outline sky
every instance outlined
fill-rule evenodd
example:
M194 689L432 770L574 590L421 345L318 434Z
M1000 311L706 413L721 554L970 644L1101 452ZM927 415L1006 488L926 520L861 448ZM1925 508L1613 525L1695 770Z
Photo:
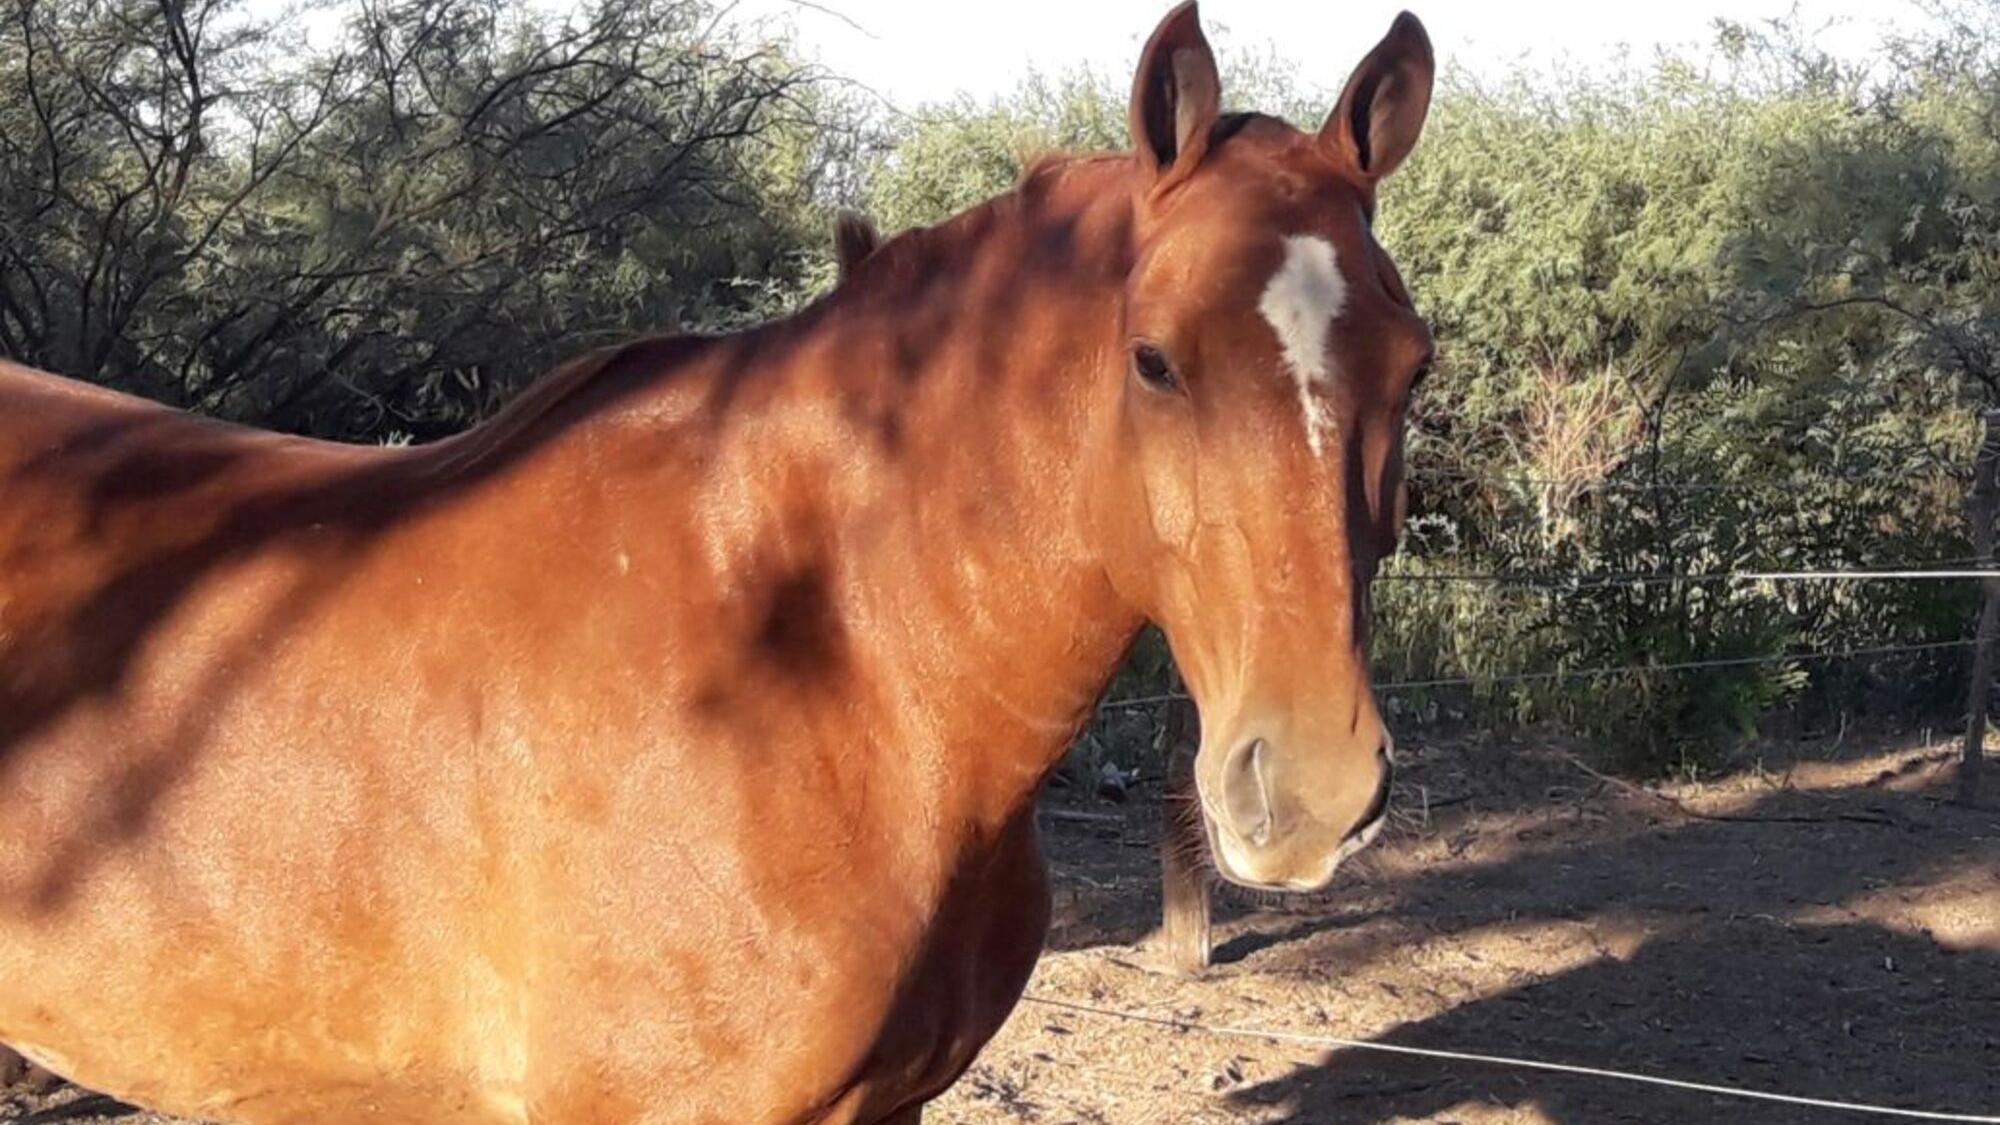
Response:
M1688 45L1704 49L1712 40L1712 21L1720 15L1747 22L1795 13L1808 27L1823 28L1821 44L1841 54L1867 55L1886 25L1913 26L1919 18L1903 0L1452 0L1201 0L1202 22L1217 46L1260 52L1269 49L1297 66L1302 80L1335 88L1405 6L1424 20L1442 59L1478 74L1497 74L1520 60L1539 66L1606 66L1623 46L1634 60L1651 61L1658 46ZM1031 68L1051 73L1086 64L1104 73L1127 74L1145 38L1172 0L739 0L740 17L790 24L805 50L842 76L858 80L900 109L965 93L984 98L1011 89Z

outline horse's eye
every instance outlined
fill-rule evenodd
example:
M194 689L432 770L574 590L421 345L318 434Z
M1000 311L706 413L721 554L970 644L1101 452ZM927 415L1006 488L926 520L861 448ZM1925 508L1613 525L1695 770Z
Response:
M1132 364L1135 374L1149 386L1162 391L1175 390L1180 384L1179 376L1166 356L1157 346L1138 342L1132 349Z

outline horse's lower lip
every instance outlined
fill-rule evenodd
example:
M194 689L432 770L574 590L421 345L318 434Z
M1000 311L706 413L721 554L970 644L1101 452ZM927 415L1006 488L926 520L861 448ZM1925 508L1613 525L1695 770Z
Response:
M1319 880L1289 879L1273 882L1252 879L1238 875L1230 869L1227 853L1221 846L1223 833L1235 838L1214 816L1204 797L1201 803L1202 821L1213 866L1217 874L1228 882L1247 889L1284 893L1312 893L1327 889L1346 860L1369 844L1377 834L1385 818L1380 818L1361 832L1338 847L1323 876Z
M1287 880L1279 882L1263 882L1239 877L1226 870L1223 864L1218 861L1217 872L1225 880L1237 886L1252 890L1278 893L1295 894L1311 893L1323 890L1331 883L1331 876L1327 881L1317 883L1301 880Z
M1316 882L1293 879L1274 882L1251 879L1240 875L1231 870L1226 851L1221 846L1221 834L1227 832L1209 812L1204 801L1203 810L1203 824L1212 861L1217 874L1227 882L1247 889L1283 893L1307 893L1323 889L1331 883L1333 875L1340 865L1339 859L1332 864L1323 880Z

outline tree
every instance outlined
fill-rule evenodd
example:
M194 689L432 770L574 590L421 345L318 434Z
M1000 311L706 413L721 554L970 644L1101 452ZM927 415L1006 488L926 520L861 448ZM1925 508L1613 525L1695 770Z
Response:
M0 347L9 357L207 412L341 437L425 436L460 427L509 389L577 350L632 331L706 326L756 315L796 299L809 280L806 246L822 238L818 176L834 170L850 129L835 89L776 44L744 40L701 0L604 0L557 21L520 0L385 0L360 6L335 47L314 53L230 0L25 0L7 26L0 56L0 226Z

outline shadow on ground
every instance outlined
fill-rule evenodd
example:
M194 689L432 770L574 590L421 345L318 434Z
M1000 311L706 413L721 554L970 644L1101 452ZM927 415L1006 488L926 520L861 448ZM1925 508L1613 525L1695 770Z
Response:
M1427 1012L1374 1037L1377 1042L1584 1064L1806 1096L1959 1113L2000 1114L2000 813L1946 804L1951 775L1937 752L1903 754L1878 773L1850 757L1847 784L1793 789L1777 779L1739 787L1723 813L1702 817L1612 783L1597 784L1559 761L1513 759L1514 776L1390 847L1373 869L1327 897L1277 908L1240 903L1219 931L1211 982L1293 979L1338 986L1354 1008L1327 1031L1421 1006ZM1834 1122L1852 1115L1556 1074L1350 1051L1228 1093L1229 1104L1295 1122L1452 1121L1462 1112L1520 1111L1521 1119L1562 1123L1727 1121ZM1074 859L1061 944L1073 949L1133 942L1156 922L1157 895L1143 895L1144 869L1117 880L1111 854ZM1259 1024L1311 1030L1311 1013L1271 1011Z
M2000 1113L2000 953L1948 950L1930 941L1868 925L1794 925L1760 920L1739 924L1697 925L1682 935L1649 943L1628 960L1607 960L1470 1003L1380 1038L1384 1043L1552 1060L1590 1060L1652 1075L1830 1099L1962 1113ZM1233 1102L1283 1106L1289 1121L1362 1123L1442 1117L1467 1102L1536 1108L1548 1121L1564 1123L1730 1121L1826 1123L1849 1114L1613 1082L1597 1078L1347 1051L1311 1068L1240 1091Z

